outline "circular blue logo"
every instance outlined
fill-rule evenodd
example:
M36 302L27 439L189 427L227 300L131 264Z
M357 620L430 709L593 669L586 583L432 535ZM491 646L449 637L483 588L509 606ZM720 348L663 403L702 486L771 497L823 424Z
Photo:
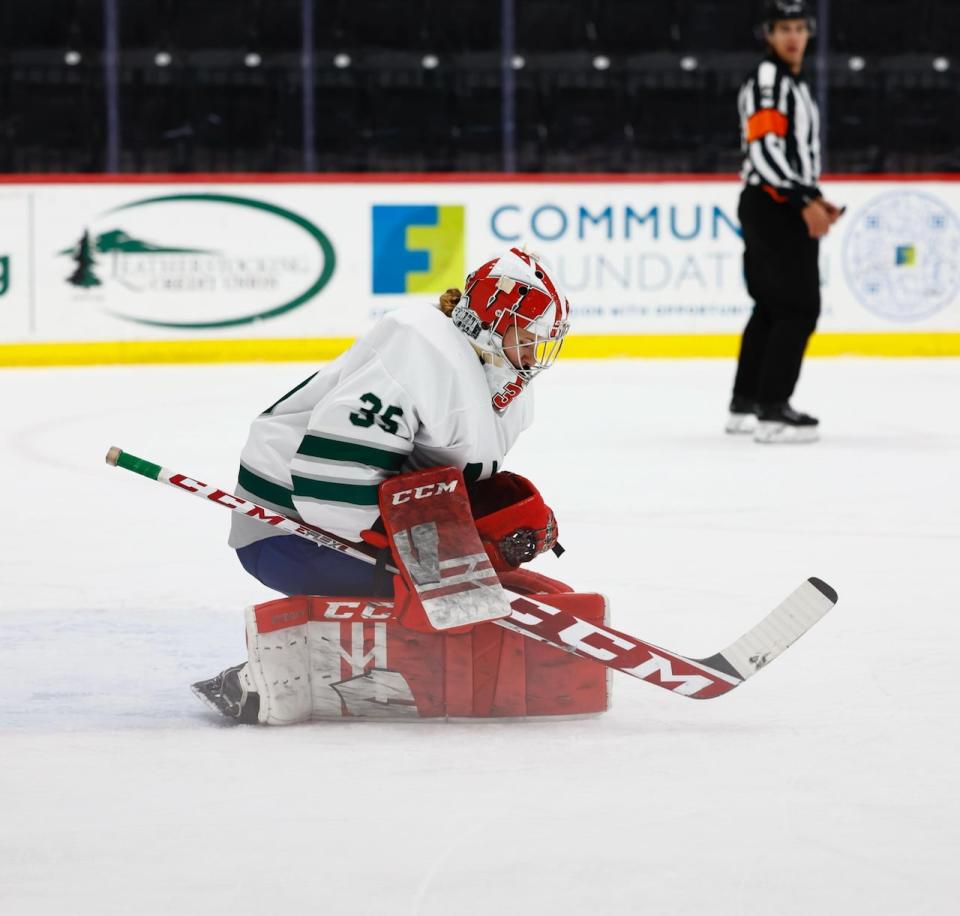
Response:
M884 318L901 322L919 321L943 309L955 299L960 289L960 222L952 210L941 200L929 194L913 191L898 191L879 195L859 210L846 235L843 252L844 268L848 284L860 302L870 311Z

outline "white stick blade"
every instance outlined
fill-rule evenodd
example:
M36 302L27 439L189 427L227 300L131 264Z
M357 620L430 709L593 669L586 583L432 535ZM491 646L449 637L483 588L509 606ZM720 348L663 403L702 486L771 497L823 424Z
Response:
M761 621L719 654L744 680L750 677L778 656L805 633L835 605L838 596L835 590L820 579L810 578L803 583L777 607Z

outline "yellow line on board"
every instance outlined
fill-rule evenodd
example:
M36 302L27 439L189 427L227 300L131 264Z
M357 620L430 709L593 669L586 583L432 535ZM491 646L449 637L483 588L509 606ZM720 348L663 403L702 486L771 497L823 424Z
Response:
M739 344L739 335L717 334L675 335L671 334L629 335L579 335L571 334L564 342L561 358L590 359L617 358L731 357L737 355Z
M678 335L665 334L661 335L572 335L565 341L562 358L681 358L736 357L739 351L740 334L700 334ZM845 355L902 357L921 356L960 356L960 332L910 333L837 333L825 332L813 335L808 352L812 356L840 356Z
M124 364L248 362L265 361L328 361L341 354L353 342L353 338L320 338L316 339L297 339L235 340L119 341L68 343L0 344L0 366L52 366Z
M353 338L316 338L306 339L131 341L29 343L0 344L0 367L76 366L81 365L289 361L320 362L334 359L353 342ZM735 334L645 335L572 335L565 343L562 357L575 359L736 357L740 336ZM824 333L813 336L809 350L810 356L888 356L893 357L960 356L960 332L908 333Z
M814 335L810 342L809 353L814 356L833 356L852 355L906 357L937 356L960 356L960 332L940 332L918 333L905 332L901 333L827 333Z

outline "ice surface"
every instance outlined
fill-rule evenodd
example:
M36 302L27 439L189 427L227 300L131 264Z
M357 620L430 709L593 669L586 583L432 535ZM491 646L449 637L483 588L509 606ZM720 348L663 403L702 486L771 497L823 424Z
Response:
M0 623L4 637L0 708L0 913L11 916L197 916L284 914L502 914L776 914L955 914L960 843L959 729L955 655L959 644L960 494L960 360L841 360L808 362L795 405L822 415L824 441L814 446L761 446L721 433L732 370L729 361L567 362L538 380L538 420L510 456L509 467L534 479L557 512L565 556L537 561L544 572L611 596L614 626L693 656L711 655L753 624L805 577L817 574L839 590L839 606L770 668L727 697L696 703L624 677L615 678L613 711L598 719L531 723L318 724L286 729L230 728L197 703L187 685L243 657L242 607L274 596L247 577L225 544L228 513L103 463L110 444L229 489L249 419L312 371L307 365L0 370L0 457L7 497L0 535Z

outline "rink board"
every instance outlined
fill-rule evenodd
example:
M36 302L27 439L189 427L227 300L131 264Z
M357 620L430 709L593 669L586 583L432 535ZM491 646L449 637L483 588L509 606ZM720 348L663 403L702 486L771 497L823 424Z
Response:
M574 332L563 351L566 358L732 356L752 305L743 283L737 203L740 181L726 176L275 175L109 176L0 176L0 365L30 365L331 359L390 309L433 300L446 288L461 285L466 271L511 245L525 245L549 260L572 298ZM960 185L949 175L885 175L861 179L837 175L822 182L826 194L848 210L821 247L823 312L812 355L960 355Z

